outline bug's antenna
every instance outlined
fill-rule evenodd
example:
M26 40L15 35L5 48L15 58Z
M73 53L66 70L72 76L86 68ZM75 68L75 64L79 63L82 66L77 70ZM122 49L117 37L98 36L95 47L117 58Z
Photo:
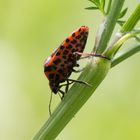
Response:
M49 104L49 111L50 117L52 113L51 112L51 108L52 96L52 90L51 92Z

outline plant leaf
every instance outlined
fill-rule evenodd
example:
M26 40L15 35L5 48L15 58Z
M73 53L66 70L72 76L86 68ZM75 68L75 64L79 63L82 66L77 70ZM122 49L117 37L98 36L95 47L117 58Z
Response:
M105 4L105 0L101 0L100 6L103 11L104 11Z
M98 8L100 5L100 4L99 0L87 0L89 1L96 5Z
M126 13L128 9L129 8L125 8L124 11L123 9L121 13L120 11L120 14L118 18L119 19L123 17L124 17L124 16Z
M126 21L118 20L117 19L117 23L121 26L123 26L123 25L125 22Z
M87 7L84 9L89 10L96 10L100 8L96 7L90 6L92 7Z

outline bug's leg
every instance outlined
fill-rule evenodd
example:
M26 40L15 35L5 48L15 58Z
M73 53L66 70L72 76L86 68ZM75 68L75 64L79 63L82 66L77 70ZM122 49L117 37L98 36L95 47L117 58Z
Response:
M83 81L78 80L68 79L70 81L74 83L74 82L77 83L84 84L91 87L92 86L88 83Z
M64 98L65 94L65 92L59 89L58 91L62 94L61 99L62 100Z
M69 81L69 79L66 80L67 82L65 90L65 93L67 93L69 89L69 85L75 83L73 81Z
M92 56L97 57L103 58L109 60L110 60L110 59L102 55L98 54L90 53L86 53L74 52L75 55L80 55L84 57L80 58L81 59L88 58Z
M63 84L59 86L59 89L64 86L67 86L68 83L64 84ZM71 82L68 84L72 84L72 82Z
M59 95L62 100L67 92L68 92L69 86L70 85L74 82L73 81L65 80L68 82L65 84L63 84L59 86L59 89L58 91L63 95L61 97L59 93ZM61 90L60 89L62 87L65 86L65 92Z
M66 94L67 93L69 88L69 85L73 83L72 80L70 83L68 79L67 78L66 82L67 81L66 87L65 90Z
M77 62L75 66L75 67L79 67L80 66L78 62L76 61Z
M83 57L79 59L89 58L91 55L92 54L85 53L75 52L73 53L77 59L78 56L83 56Z
M111 59L102 55L98 54L91 54L91 56L103 58L108 60L112 60Z

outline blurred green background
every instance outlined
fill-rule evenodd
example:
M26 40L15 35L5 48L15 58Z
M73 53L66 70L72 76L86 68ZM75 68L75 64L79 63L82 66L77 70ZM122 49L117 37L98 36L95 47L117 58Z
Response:
M86 25L90 27L90 32L85 52L90 52L93 46L95 34L96 34L99 24L103 18L101 14L97 12L87 11L83 9L91 4L87 1L75 0L68 1L62 0L57 1L53 0L5 0L1 0L0 3L0 140L30 140L45 122L49 116L48 111L48 104L51 92L48 85L48 81L44 75L43 70L43 62L62 41L74 30L78 28L82 25ZM95 93L73 119L65 128L57 138L57 140L124 140L140 140L140 74L139 76L140 66L139 62L140 54L135 55L112 69L104 81ZM126 17L131 13L139 2L139 0L126 0L125 6L129 7ZM58 96L53 97L53 102L52 109L56 106L60 100ZM124 47L132 47L128 45ZM85 59L83 63L87 63ZM73 78L77 78L74 75Z

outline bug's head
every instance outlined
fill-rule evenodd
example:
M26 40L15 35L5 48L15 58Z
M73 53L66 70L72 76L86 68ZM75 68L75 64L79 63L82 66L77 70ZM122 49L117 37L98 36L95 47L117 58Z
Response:
M50 87L53 93L54 92L56 95L59 90L59 83L57 83L53 81L52 81L48 84L50 84Z

